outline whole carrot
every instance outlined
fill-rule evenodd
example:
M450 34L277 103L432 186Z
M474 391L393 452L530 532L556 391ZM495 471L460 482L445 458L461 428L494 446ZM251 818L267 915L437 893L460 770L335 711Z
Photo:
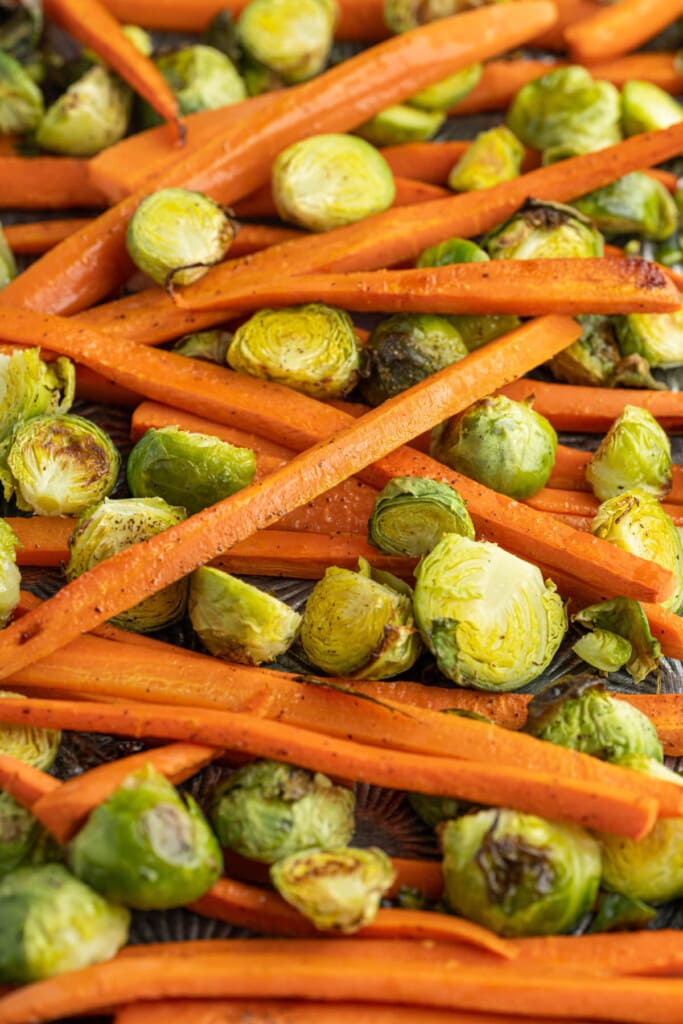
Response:
M566 27L564 34L572 59L578 62L587 63L614 58L637 48L673 22L683 13L683 3L679 0L619 0L619 2L599 8L594 14Z

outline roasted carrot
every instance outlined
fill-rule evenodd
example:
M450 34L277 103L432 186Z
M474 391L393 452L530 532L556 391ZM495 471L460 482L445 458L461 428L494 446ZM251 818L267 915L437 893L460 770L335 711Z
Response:
M469 145L468 141L447 140L449 141L398 144L381 148L380 152L391 168L395 176L414 179L436 185L445 185L451 169L468 149Z
M564 37L564 29L579 20L592 15L596 9L598 0L556 0L558 16L555 24L549 29L534 40L534 45L542 49L558 51L566 51L566 45Z
M164 649L163 644L160 649L158 641L149 636L122 629L105 622L93 630L92 636L140 647L152 648L158 655L163 653ZM42 602L37 596L30 592L21 590L19 602L14 611L14 617L18 618L26 614L31 610L39 606Z
M117 385L86 367L76 365L76 393L78 398L107 405L124 406L136 406L142 397L131 390Z
M105 196L91 183L88 173L88 162L79 158L45 156L27 157L4 155L0 157L0 207L24 209L63 209L83 207L100 207L106 205Z
M620 0L619 3L603 6L588 17L568 26L563 33L573 60L580 63L587 63L611 59L634 50L672 23L683 13L683 3L679 0Z
M67 220L52 220L8 225L3 227L4 234L10 247L15 254L28 254L32 255L44 253L74 232L89 223L89 218L72 218Z
M58 567L68 558L68 541L73 531L74 520L60 517L48 517L33 516L6 519L18 538L21 546L17 552L19 566L29 566Z
M657 52L643 51L589 65L591 73L595 78L608 80L619 88L632 79L644 79L675 95L679 95L683 87L683 75L677 65L675 52Z
M600 506L600 501L591 494L578 491L546 487L541 490L534 496L526 500L531 507L547 512L557 513L565 515L591 518L595 516ZM681 506L663 502L662 507L671 517L676 525L683 526L683 510Z
M0 788L24 807L31 809L38 799L52 792L61 786L59 781L46 773L22 761L7 755L0 754Z

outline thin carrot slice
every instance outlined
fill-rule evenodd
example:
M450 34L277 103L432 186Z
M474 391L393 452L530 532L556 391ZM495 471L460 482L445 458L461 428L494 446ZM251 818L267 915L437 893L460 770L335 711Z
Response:
M23 209L63 209L83 207L100 207L106 205L106 199L100 190L91 183L88 172L88 161L78 158L41 156L29 157L1 155L0 160L0 207Z
M672 23L683 13L683 3L679 0L620 0L620 2L601 8L590 16L566 27L564 34L573 61L587 63L614 58L634 50Z
M33 807L37 800L59 788L61 784L57 779L24 762L7 755L0 754L0 788L23 806L29 809Z

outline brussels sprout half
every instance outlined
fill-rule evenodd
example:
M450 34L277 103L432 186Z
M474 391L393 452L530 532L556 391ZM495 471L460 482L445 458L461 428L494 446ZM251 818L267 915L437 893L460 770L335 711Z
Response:
M336 11L334 0L251 0L243 10L237 23L239 42L247 54L279 75L287 85L304 81L323 71L328 59L332 43Z
M48 771L56 758L61 740L61 734L59 730L32 727L27 725L17 725L1 724L0 729L0 754L7 755L42 771ZM0 702L3 698L24 699L23 695L8 691L0 691ZM9 529L4 521L0 519L0 535L4 528Z
M18 868L0 880L0 981L4 983L23 984L86 967L112 958L127 941L130 916L128 909L111 903L70 874L61 864L47 864L39 866Z
M34 49L38 43L43 30L44 19L41 0L21 0L18 4L3 5L0 11L0 49L11 54L21 61L28 61L34 54Z
M586 479L598 499L603 501L632 488L637 487L661 499L670 491L672 478L671 446L667 434L649 411L638 406L626 405L622 413L612 425L595 453L591 456L586 469Z
M198 332L182 337L173 346L172 351L185 357L198 359L224 366L227 360L227 354L232 338L232 334L225 330L216 329Z
M513 937L564 933L570 930L593 905L600 881L601 859L599 843L581 828L503 809L487 809L447 822L441 834L446 897L453 910L501 935Z
M420 477L397 477L390 481L376 497L368 526L368 541L381 551L391 554L418 556L430 551L446 532L455 532L474 539L474 527L464 502L455 489L446 483Z
M360 849L347 847L324 850L311 850L289 856L272 865L270 871L271 881L282 897L322 930L351 934L372 921L383 896L395 881L395 872L391 860L381 849L374 847Z
M454 106L463 100L477 86L483 71L483 65L478 63L465 68L430 86L413 95L405 101L409 105L428 111L435 111L440 113Z
M617 634L596 626L592 631L584 635L572 646L572 650L575 654L589 665L599 671L608 673L616 671L625 666L632 656L632 645L627 639Z
M625 135L629 136L648 131L665 129L683 120L683 108L674 97L653 83L645 81L632 80L625 83L622 89L622 123Z
M177 98L180 113L184 115L204 110L214 109L239 102L246 98L247 92L245 85L236 67L228 56L211 46L195 44L174 52L162 55L154 61ZM146 113L146 120L160 122L158 115L150 115Z
M602 257L604 248L602 237L587 218L572 208L561 204L529 199L521 209L502 225L487 234L481 243L492 259L524 259Z
M253 860L270 863L313 847L326 849L345 845L352 837L355 827L354 815L355 799L352 791L331 782L325 775L269 760L259 760L238 769L218 789L212 802L211 819L221 845Z
M514 315L495 314L487 315L474 315L461 314L448 316L450 321L457 330L464 342L468 352L472 352L495 339L518 328L521 323L520 318Z
M593 386L608 386L615 368L621 357L613 325L613 318L599 315L581 315L576 317L582 328L582 337L552 358L548 364L555 379L573 384Z
M0 48L0 134L21 134L33 131L39 124L44 112L43 97L41 91L18 60Z
M16 550L19 545L19 541L14 532L4 519L0 519L0 628L4 627L10 619L19 601L21 582L21 575L16 563Z
M411 142L427 141L437 133L445 122L446 116L443 112L418 109L407 104L394 104L380 112L354 129L355 133L375 146L388 146Z
M646 239L663 240L669 237L678 225L678 211L675 200L662 183L643 173L633 172L609 184L574 201L573 207L591 220L596 229L607 235L622 234L637 235Z
M284 149L275 160L272 170L272 193L280 217L285 221L313 231L326 231L349 224L389 208L395 197L394 177L387 162L375 148L363 139L350 135L332 133L310 136Z
M0 878L25 863L28 859L41 831L40 824L30 811L19 804L5 792L0 791ZM2 746L0 741L0 751Z
M647 617L641 604L626 597L616 597L611 601L604 601L600 604L593 604L572 616L572 621L593 630L602 629L627 640L631 649L625 665L635 683L641 683L651 672L656 672L662 653L661 644L652 635Z
M459 263L482 262L489 261L490 257L480 246L468 239L452 238L427 248L421 253L416 262L416 267L437 267Z
M5 287L16 276L17 270L15 258L0 224L0 289Z
M67 412L73 401L75 393L75 370L70 360L62 357L49 364L40 360L40 350L36 348L16 352L9 356L0 354L0 442L4 441L18 424L40 414Z
M524 155L524 146L506 126L502 125L479 134L449 173L448 184L451 189L462 192L486 189L519 176Z
M683 310L672 313L649 314L645 313L615 317L614 321L620 350L625 357L634 354L644 357L651 367L664 369L673 368L683 364Z
M121 80L100 65L95 65L67 89L47 110L36 131L35 140L41 148L64 156L85 157L92 156L119 141L126 134L131 104L131 93Z

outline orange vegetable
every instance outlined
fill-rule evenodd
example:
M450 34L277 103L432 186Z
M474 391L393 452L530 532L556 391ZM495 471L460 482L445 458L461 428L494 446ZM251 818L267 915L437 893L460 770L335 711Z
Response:
M591 519L596 515L601 502L591 494L578 491L546 487L525 502L532 507L544 511ZM662 506L677 525L683 526L683 509L678 505L663 502Z
M683 2L679 0L621 0L617 3L604 6L591 15L565 28L564 37L569 47L572 60L581 63L587 63L614 58L634 50L672 23L683 13Z
M106 205L106 198L90 181L88 173L88 161L79 158L47 156L27 157L0 154L0 207L26 209L67 209L71 207L98 207Z
M60 787L59 781L46 773L20 760L0 753L0 788L24 807L31 809L37 800Z
M39 254L45 252L77 230L89 223L89 219L83 218L74 218L67 220L52 220L3 226L3 230L8 243L15 254Z

